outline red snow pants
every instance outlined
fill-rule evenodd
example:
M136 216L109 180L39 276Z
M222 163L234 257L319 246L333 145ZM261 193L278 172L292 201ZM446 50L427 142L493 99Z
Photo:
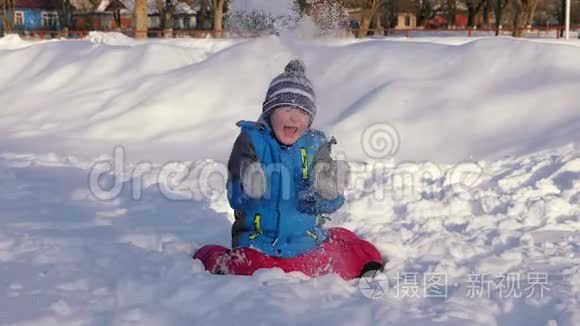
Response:
M295 257L287 258L266 255L256 249L245 247L230 249L216 245L207 245L201 248L194 254L193 258L201 260L208 271L217 274L252 275L257 269L278 267L286 272L298 271L310 276L318 276L330 273L336 273L346 280L360 277L366 265L371 262L382 263L380 252L369 242L361 239L351 231L344 228L336 227L328 229L328 239L317 248Z

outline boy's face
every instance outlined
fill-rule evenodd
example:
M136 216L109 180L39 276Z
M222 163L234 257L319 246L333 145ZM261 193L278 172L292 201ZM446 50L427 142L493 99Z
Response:
M299 139L309 126L310 120L309 115L301 109L289 106L276 108L271 117L271 124L278 141L286 145L292 145Z

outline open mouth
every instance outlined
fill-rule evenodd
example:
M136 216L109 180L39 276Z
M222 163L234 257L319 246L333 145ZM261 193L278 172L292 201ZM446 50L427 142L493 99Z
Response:
M284 134L289 137L293 136L297 134L299 128L298 127L290 126L284 126L283 131L284 129Z

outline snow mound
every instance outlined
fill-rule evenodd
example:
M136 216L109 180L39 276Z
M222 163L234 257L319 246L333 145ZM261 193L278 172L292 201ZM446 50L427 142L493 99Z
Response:
M109 32L91 31L84 39L95 44L103 44L119 46L130 46L134 45L139 42L134 39L129 37L124 34L117 32Z
M155 148L176 159L187 159L194 155L221 160L225 158L238 131L234 123L240 119L253 120L258 116L268 83L291 58L303 58L318 94L318 113L314 126L334 135L350 160L366 161L370 158L362 143L364 132L378 122L388 124L395 132L391 135L397 143L396 158L450 162L471 158L478 159L498 158L506 155L523 154L580 141L580 113L573 104L580 102L580 60L580 48L562 45L510 39L477 39L458 45L378 40L354 41L303 41L285 37L272 37L240 41L182 40L144 41L132 45L123 35L95 33L91 39L98 43L61 41L41 43L11 51L0 50L0 87L11 91L0 93L0 101L6 108L0 119L0 137L22 145L39 143L31 139L78 139L83 141L66 146L91 152L90 142L120 142L145 155ZM47 142L48 150L59 152L62 141ZM28 95L16 97L14 93Z
M0 44L5 45L3 44L14 43L19 43L23 42L19 35L17 34L6 34L4 37L0 38Z
M21 39L21 37L17 34L6 34L4 37L0 38L0 50L5 49L9 50L13 49L17 49L21 48L26 47L32 44L32 42L25 41Z
M357 175L363 186L349 188L347 205L330 221L330 226L348 227L376 245L391 260L382 278L388 281L385 291L371 300L368 285L354 281L347 282L334 275L311 279L299 273L285 274L279 270L260 270L250 277L209 275L191 255L200 246L210 243L228 245L230 241L231 214L223 194L212 200L184 196L197 192L198 179L192 171L176 185L175 180L160 183L156 176L162 168L170 175L183 176L183 166L193 168L201 162L161 167L155 164L150 172L125 181L118 196L108 201L99 200L87 187L87 177L94 161L72 156L6 153L0 155L0 203L3 227L0 232L0 320L4 324L91 324L190 325L194 323L226 326L244 315L244 323L296 325L375 325L430 324L434 321L441 325L553 325L574 326L580 315L580 255L580 151L568 146L527 155L474 163L482 169L474 182L458 182L451 172L454 167L425 162L405 167L411 178L401 184L396 178L403 166L367 170ZM430 276L446 276L440 283L429 283ZM26 303L35 300L33 308Z

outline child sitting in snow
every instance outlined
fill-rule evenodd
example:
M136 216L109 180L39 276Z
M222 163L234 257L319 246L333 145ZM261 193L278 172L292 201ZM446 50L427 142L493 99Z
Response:
M228 200L235 213L235 222L232 228L232 249L214 245L204 246L195 253L194 258L200 259L208 271L218 274L252 275L256 269L278 267L286 272L299 271L311 277L335 272L345 279L358 278L367 271L382 268L381 254L372 244L359 238L352 232L343 228L323 228L324 216L337 210L344 204L343 187L349 171L344 162L334 161L330 156L331 144L322 132L310 128L316 113L315 94L311 83L305 75L305 68L301 61L293 60L286 66L285 71L274 79L270 84L258 122L240 121L241 133L235 142L228 164Z

